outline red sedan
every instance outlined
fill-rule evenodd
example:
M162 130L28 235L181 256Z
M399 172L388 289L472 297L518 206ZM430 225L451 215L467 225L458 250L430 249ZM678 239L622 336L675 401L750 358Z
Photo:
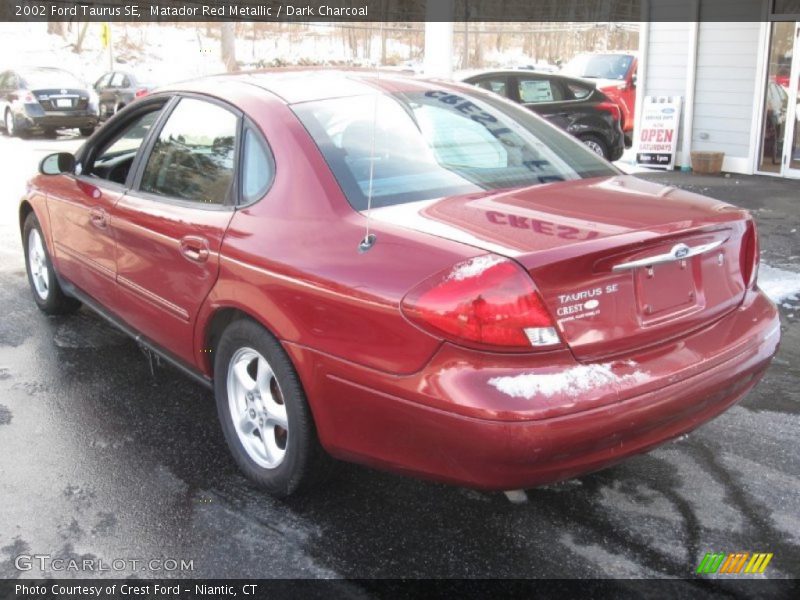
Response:
M47 314L71 312L84 303L214 391L223 432L235 460L248 476L276 495L290 495L326 473L329 456L476 488L511 490L563 479L604 467L696 428L740 400L759 380L779 346L779 324L775 306L757 289L758 248L755 224L748 213L721 202L625 176L580 143L522 107L470 86L352 73L298 71L214 77L156 93L120 111L76 153L46 157L20 206L20 221L34 301Z

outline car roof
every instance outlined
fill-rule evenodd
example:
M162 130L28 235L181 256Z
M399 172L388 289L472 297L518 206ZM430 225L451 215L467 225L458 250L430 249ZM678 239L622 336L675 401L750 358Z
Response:
M286 68L220 75L164 86L158 91L207 91L212 88L217 96L235 95L235 89L242 85L258 88L271 93L289 104L293 104L328 99L374 94L377 89L387 93L402 91L421 91L430 90L432 84L456 87L456 83L413 77L392 72L363 69L348 70L324 68L305 68Z

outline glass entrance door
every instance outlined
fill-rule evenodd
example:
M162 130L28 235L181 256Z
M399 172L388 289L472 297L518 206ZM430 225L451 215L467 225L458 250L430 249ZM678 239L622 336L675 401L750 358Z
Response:
M784 142L784 154L783 159L784 175L795 178L800 178L800 107L798 103L800 99L800 22L796 22L794 30L793 59L790 75L789 89L787 93L788 99L786 127Z
M771 30L764 107L762 118L760 154L757 169L760 172L792 177L800 177L800 127L798 120L800 113L797 107L798 97L798 71L800 71L800 59L798 55L800 22L773 22Z

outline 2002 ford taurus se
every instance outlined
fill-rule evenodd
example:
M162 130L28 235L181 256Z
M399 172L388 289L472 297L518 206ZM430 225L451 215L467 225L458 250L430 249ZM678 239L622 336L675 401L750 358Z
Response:
M353 73L299 71L214 77L158 92L120 111L76 153L46 157L19 210L29 278L36 304L47 314L70 312L86 304L214 390L224 436L240 469L270 492L284 496L306 487L325 471L330 456L427 478L485 489L511 490L563 479L601 468L696 428L737 402L758 382L779 346L777 309L756 287L759 254L755 224L748 213L721 202L629 177L526 109L471 86Z

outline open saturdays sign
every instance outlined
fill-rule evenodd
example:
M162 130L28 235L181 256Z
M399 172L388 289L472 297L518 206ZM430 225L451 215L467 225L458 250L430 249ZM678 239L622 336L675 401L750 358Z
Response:
M647 96L644 100L636 149L636 163L640 165L655 168L670 169L674 168L676 156L678 131L680 121L681 105L682 98L678 96L663 96L659 97Z

